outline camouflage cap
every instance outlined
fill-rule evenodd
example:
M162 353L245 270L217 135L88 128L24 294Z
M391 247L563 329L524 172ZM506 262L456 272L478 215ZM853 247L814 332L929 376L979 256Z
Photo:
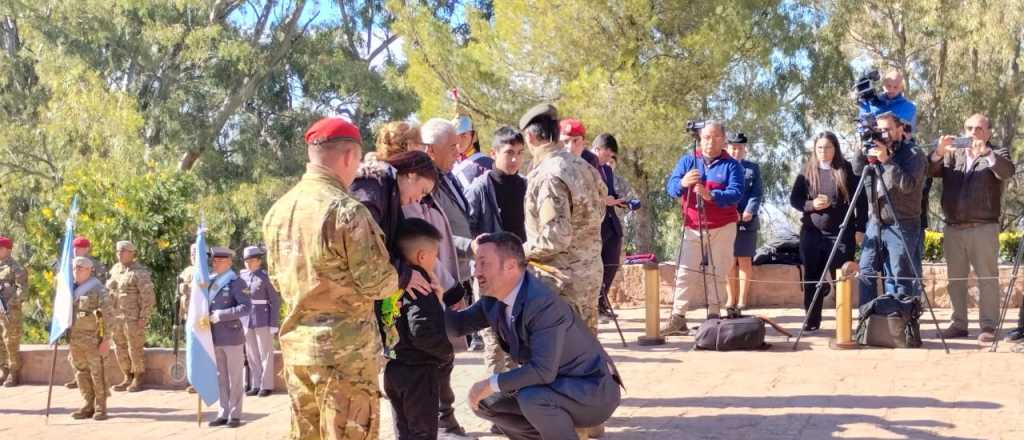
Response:
M132 242L125 240L116 242L116 251L120 252L121 251L130 251L134 252L136 249Z
M544 103L535 106L528 110L519 120L519 129L524 130L532 122L536 119L542 117L558 120L558 113L556 108L552 104Z
M73 267L83 267L93 269L93 263L90 258L80 256L73 259Z

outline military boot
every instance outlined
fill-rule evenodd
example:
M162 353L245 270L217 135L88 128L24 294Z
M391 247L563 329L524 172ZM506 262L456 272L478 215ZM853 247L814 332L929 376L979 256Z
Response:
M106 406L106 397L101 398L97 397L95 403L95 411L92 417L93 419L98 421L107 420L108 416Z
M82 419L92 418L95 412L94 403L92 400L87 400L84 406L79 410L72 413L71 416L72 418L77 420Z
M64 384L65 387L69 389L77 389L78 385L76 380L72 379L72 380Z
M120 383L114 386L113 389L116 391L125 391L132 382L133 375L130 373L126 373L124 376L124 380Z
M142 374L134 374L132 382L130 384L127 388L127 392L138 392L143 389L142 378Z
M3 383L3 387L16 387L19 383L19 369L10 369Z
M667 325L661 329L661 336L684 336L689 335L690 332L688 328L685 316L676 314L672 314Z

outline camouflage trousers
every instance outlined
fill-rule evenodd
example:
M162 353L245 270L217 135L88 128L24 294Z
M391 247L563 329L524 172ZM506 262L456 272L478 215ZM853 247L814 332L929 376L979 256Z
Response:
M581 318L594 335L597 336L598 320L598 300L603 280L601 270L593 271L593 276L571 277L565 280L557 278L544 270L538 270L532 264L528 269L541 281L568 302L570 306Z
M496 334L491 328L486 328L480 332L482 338L484 343L484 361L487 371L492 374L496 374L508 371L517 367L516 363L512 359L501 347Z
M140 374L145 372L144 351L146 320L120 320L111 326L111 335L115 345L115 353L120 370L125 374Z
M355 364L326 366L293 366L285 364L284 373L292 410L290 438L298 440L329 439L334 440L376 440L379 436L379 401L380 397L377 362L373 361Z
M75 378L82 396L86 402L105 402L109 394L109 388L105 378L102 364L104 359L97 349L102 339L96 335L71 335L69 355L72 367L75 371Z
M20 359L19 355L20 343L22 332L22 319L20 310L12 308L5 317L0 317L0 368L7 368L12 371L16 371L20 370Z

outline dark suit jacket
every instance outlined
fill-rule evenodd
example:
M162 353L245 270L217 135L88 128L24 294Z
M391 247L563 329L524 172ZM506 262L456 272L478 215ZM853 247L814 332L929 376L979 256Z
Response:
M537 385L546 385L563 395L576 401L593 403L593 399L600 398L600 386L604 380L613 380L621 384L614 363L585 324L564 300L531 275L527 273L514 305L510 326L518 341L517 350L509 351L510 345L502 337L498 327L500 308L495 298L486 296L462 312L446 311L446 324L450 336L460 336L491 327L499 337L499 344L522 366L498 375L499 390L510 392Z
M211 298L209 307L211 315L215 312L219 312L221 316L219 322L211 324L212 337L215 346L224 346L241 345L245 343L244 331L241 318L249 316L251 304L249 297L243 292L245 285L241 279L236 278L230 282L218 292L210 292Z
M622 225L618 215L615 211L616 207L607 206L605 218L602 223L602 239L607 240L612 237L623 237ZM615 181L614 172L610 166L606 165L602 165L597 168L602 179L608 190L608 195L616 199L621 197L615 186Z
M251 304L249 328L278 327L281 302L281 297L271 283L265 270L261 269L256 272L251 272L244 268L239 274L239 278L244 282L251 300L265 302L265 304Z

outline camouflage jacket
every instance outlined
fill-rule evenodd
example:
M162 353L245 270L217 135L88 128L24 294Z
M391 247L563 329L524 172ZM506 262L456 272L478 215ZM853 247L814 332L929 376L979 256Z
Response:
M267 268L271 279L287 307L287 313L280 326L280 342L285 362L289 365L335 365L376 361L381 348L374 317L374 302L397 292L398 280L396 271L390 263L382 232L365 206L349 194L332 172L318 165L309 164L300 182L275 203L265 217L262 228L263 237L267 247Z
M3 308L7 310L16 310L20 308L20 304L24 300L28 293L28 272L10 256L5 260L0 260L0 300L3 304Z
M75 344L79 342L97 344L110 328L108 319L113 319L114 311L113 300L102 283L97 278L95 283L87 282L74 286L73 315L73 322L69 333L70 343Z
M106 283L106 287L114 297L115 317L128 320L147 320L151 314L155 304L155 290L152 280L150 270L137 261L128 266L118 263L111 269L109 278Z
M560 144L552 143L533 150L534 166L528 175L525 202L526 229L527 239L524 247L527 258L537 270L541 270L557 280L560 285L575 277L601 276L601 225L605 215L605 200L608 190L596 170L581 158L564 150Z

